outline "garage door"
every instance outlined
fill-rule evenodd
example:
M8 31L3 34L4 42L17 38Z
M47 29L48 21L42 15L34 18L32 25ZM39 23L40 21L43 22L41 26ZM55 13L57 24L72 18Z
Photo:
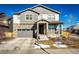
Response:
M17 37L31 37L32 39L33 35L33 31L29 29L18 29L17 32Z

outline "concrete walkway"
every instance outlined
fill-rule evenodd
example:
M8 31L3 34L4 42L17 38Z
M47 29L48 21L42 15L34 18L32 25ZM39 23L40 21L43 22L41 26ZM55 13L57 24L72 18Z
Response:
M32 48L32 46L33 38L15 38L17 39L13 39L9 41L3 41L0 45L0 50L22 50Z

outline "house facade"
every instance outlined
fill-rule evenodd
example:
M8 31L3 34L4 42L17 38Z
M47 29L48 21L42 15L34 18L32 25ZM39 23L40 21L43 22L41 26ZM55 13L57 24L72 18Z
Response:
M34 37L38 38L40 34L41 35L46 35L54 33L54 31L58 30L57 29L57 26L60 24L59 28L60 27L61 27L62 22L59 21L59 16L60 12L57 11L49 8L45 6L41 5L37 5L31 8L29 8L19 12L15 12L13 16L13 37ZM61 28L60 29L61 31Z

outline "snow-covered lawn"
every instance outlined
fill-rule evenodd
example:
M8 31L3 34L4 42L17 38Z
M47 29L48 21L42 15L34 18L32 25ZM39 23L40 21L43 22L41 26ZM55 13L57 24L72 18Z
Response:
M60 45L56 44L54 44L52 45L58 48L68 48L68 46L64 44L58 44Z
M58 48L67 48L69 47L65 44L61 44L63 43L61 41L57 41L55 42L54 42L53 46L57 47Z

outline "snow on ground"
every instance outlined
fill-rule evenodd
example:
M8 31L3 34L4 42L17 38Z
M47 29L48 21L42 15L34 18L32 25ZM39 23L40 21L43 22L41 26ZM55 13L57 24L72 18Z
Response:
M39 44L39 47L38 45L34 45L35 50L37 48L42 48L40 47L45 48L49 48L50 46L49 45Z
M59 41L56 42L52 45L58 48L67 48L68 46L64 44L61 43L63 42L57 42Z

